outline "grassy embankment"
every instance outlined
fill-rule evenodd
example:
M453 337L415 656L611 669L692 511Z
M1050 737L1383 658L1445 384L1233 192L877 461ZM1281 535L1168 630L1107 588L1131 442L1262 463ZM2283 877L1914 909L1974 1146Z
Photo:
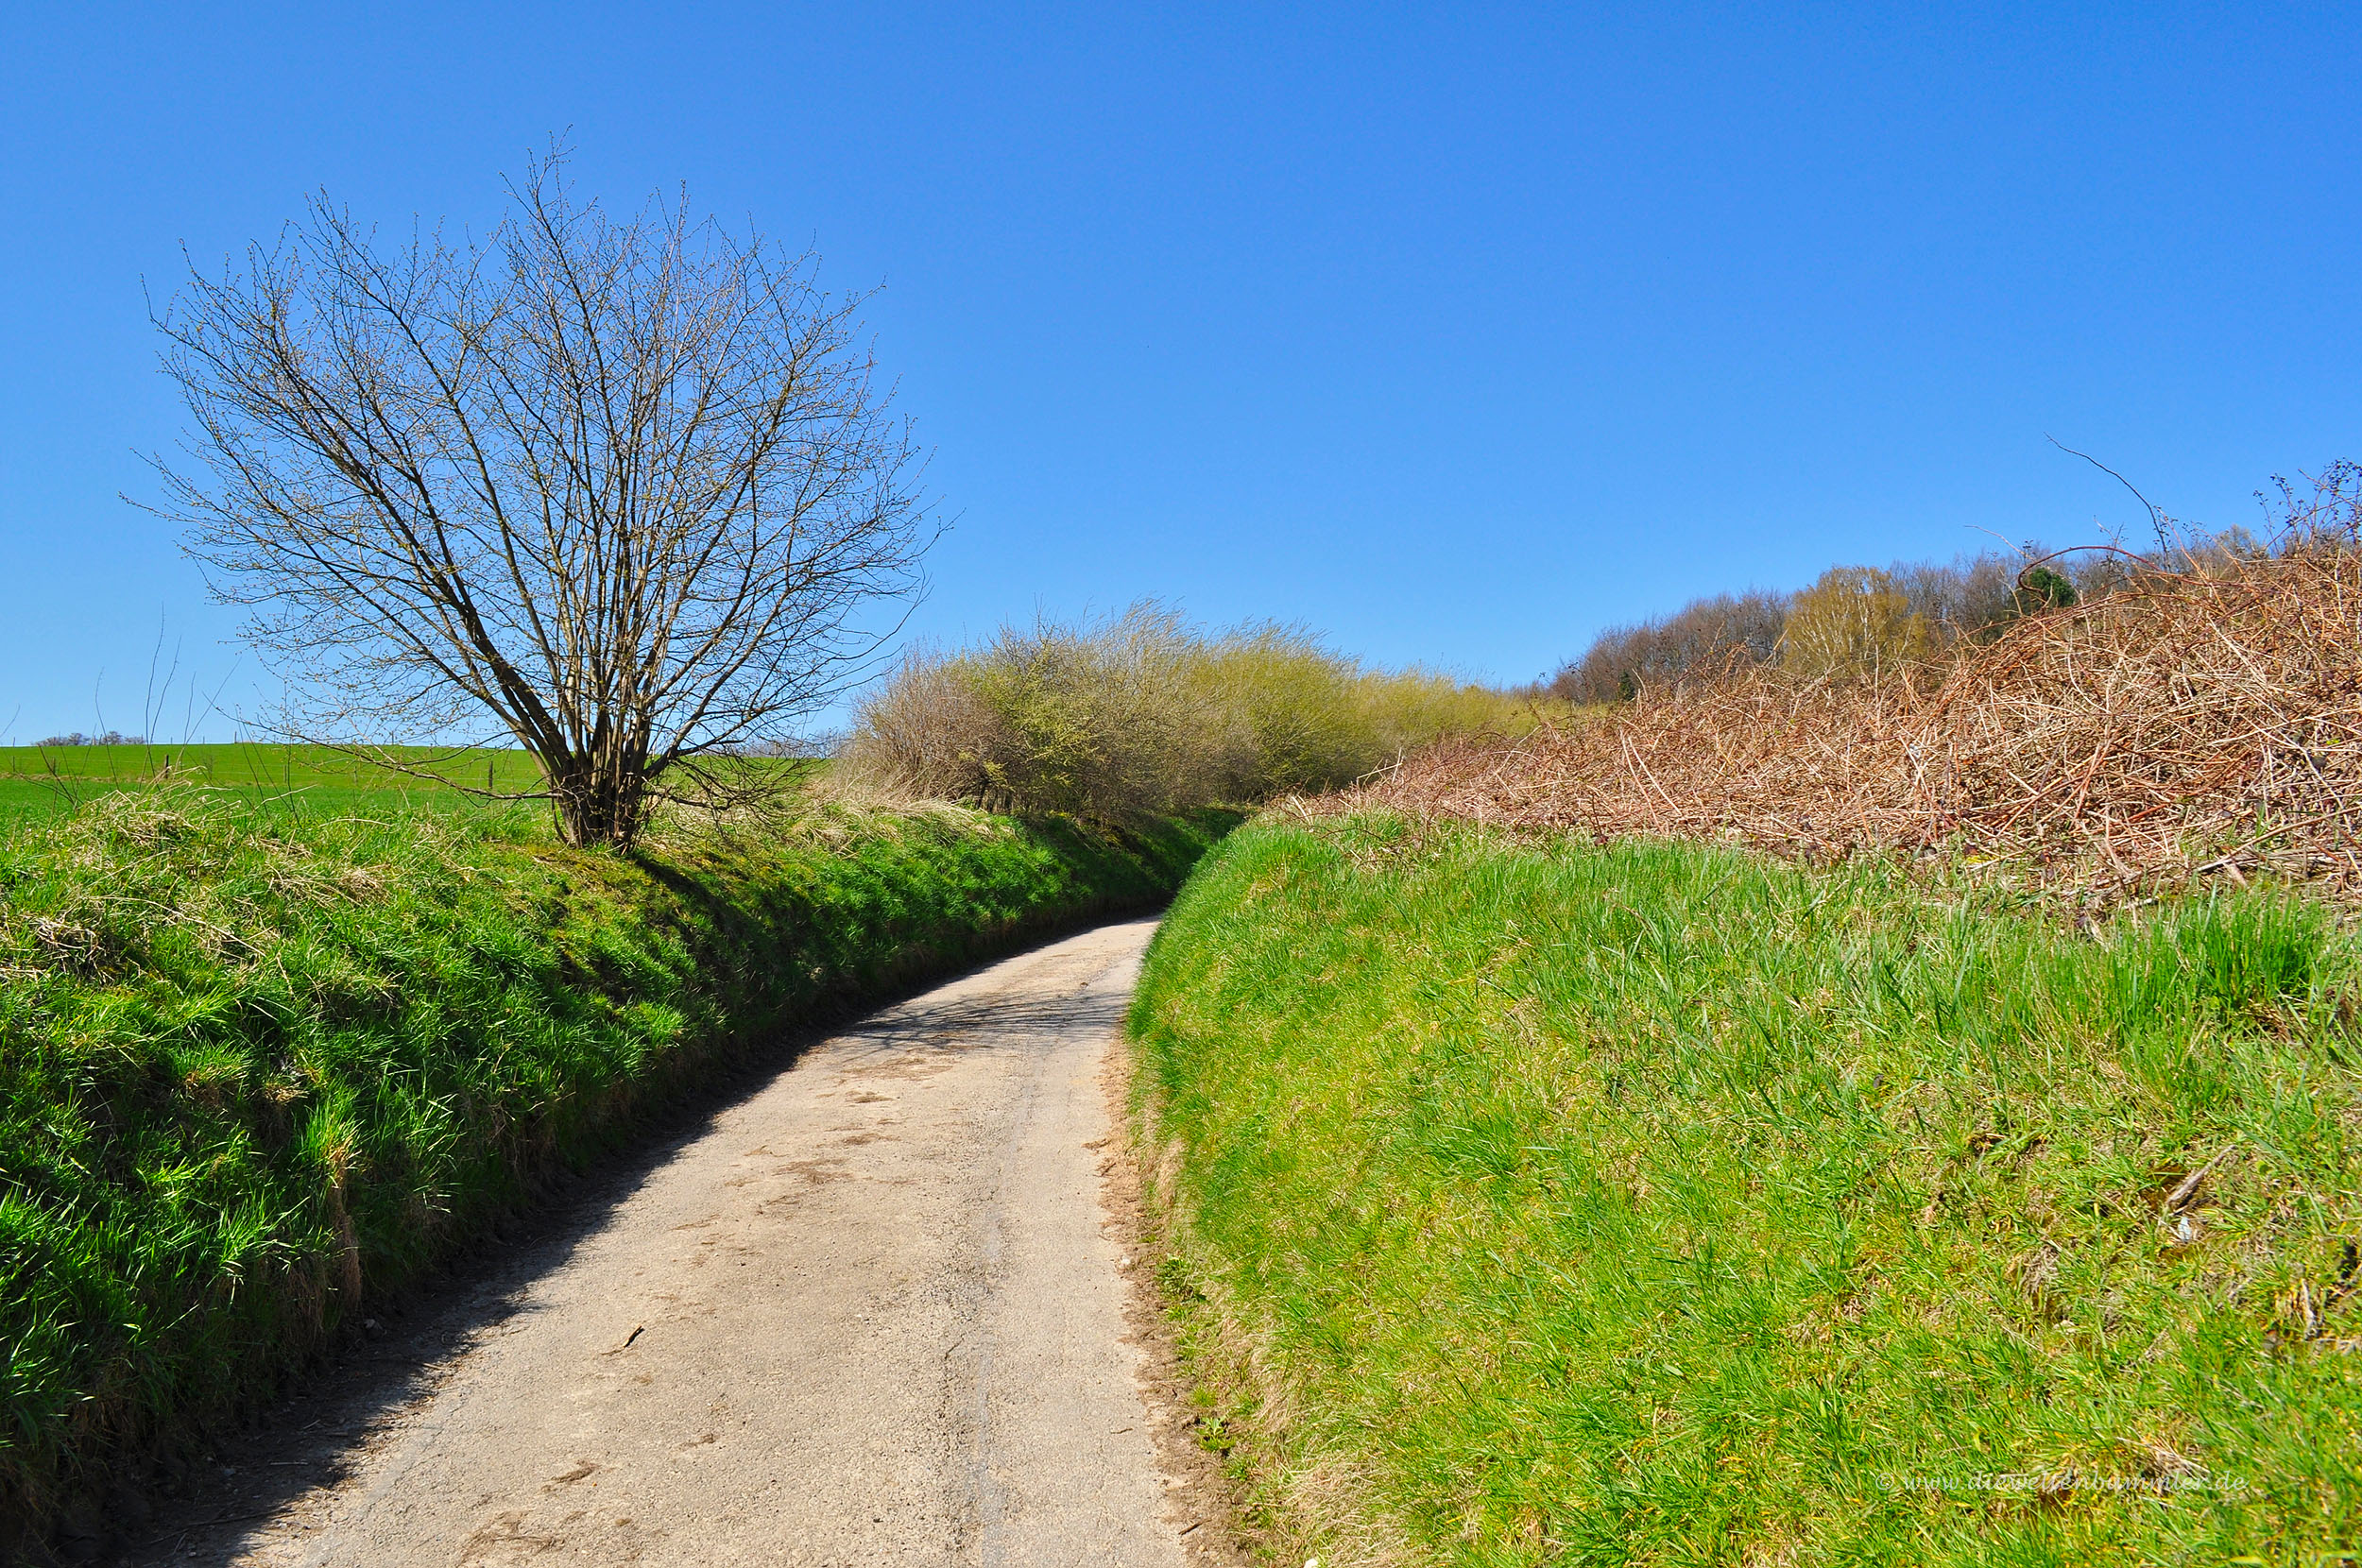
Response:
M2120 916L2087 938L1994 895L1909 880L1872 863L1816 873L1728 848L1669 843L1522 844L1377 813L1237 833L1202 868L1157 935L1133 1016L1177 1294L1192 1361L1214 1401L1206 1440L1229 1448L1284 1560L1441 1562L2229 1563L2339 1560L2362 1542L2361 1110L2353 1010L2362 989L2356 946L2320 908L2253 894Z
M6 1423L0 1427L0 1554L62 1506L103 1507L105 1483L140 1488L146 1457L267 1395L367 1298L412 1280L479 1236L559 1167L580 1164L693 1082L778 1046L783 1031L1036 927L1161 899L1228 819L1170 820L1121 835L1017 823L943 807L890 816L820 807L785 827L658 836L631 857L560 848L525 810L452 811L380 791L368 810L322 814L185 785L103 793L60 818L0 835L0 1343L7 1345Z

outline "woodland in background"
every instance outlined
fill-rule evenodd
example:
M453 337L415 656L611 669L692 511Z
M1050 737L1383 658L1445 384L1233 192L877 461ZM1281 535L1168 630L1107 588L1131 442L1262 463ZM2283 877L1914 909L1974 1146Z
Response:
M1565 665L1536 690L1577 705L1629 701L1644 690L1747 665L1778 665L1808 676L1871 671L1941 657L1966 644L1992 640L2017 620L2115 593L2150 574L2200 572L2272 553L2269 547L2243 528L2170 541L2170 520L2160 520L2158 546L2143 554L2109 547L2045 554L2038 545L1958 557L1950 563L1897 562L1888 568L1834 566L1808 588L1793 592L1760 589L1696 598L1666 617L1603 629L1583 655ZM2325 495L2301 503L2286 494L2276 532L2285 534L2291 517L2321 511L2323 499L2345 497L2353 480L2341 465L2319 482Z

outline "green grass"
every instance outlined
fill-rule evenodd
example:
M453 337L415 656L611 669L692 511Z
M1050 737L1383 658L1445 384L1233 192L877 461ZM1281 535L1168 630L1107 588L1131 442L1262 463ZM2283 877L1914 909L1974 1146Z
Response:
M818 807L795 823L658 836L630 857L559 848L532 810L432 811L386 792L367 813L336 815L258 807L241 792L178 786L111 793L0 838L0 1341L8 1355L0 1443L0 1557L77 1491L136 1469L173 1439L265 1398L356 1306L466 1247L554 1170L592 1158L655 1108L735 1061L761 1058L791 1029L1044 924L1166 895L1226 819L1172 822L1121 839L947 810L889 816Z
M542 776L537 762L522 749L389 746L387 752L429 777L380 767L326 747L266 741L214 744L47 747L0 747L0 835L14 826L53 819L99 795L124 789L145 789L168 779L240 793L254 807L324 817L370 810L392 801L406 809L471 811L501 809L501 803L436 784L436 780L515 794L538 790ZM796 758L775 764L808 775L828 764Z
M0 776L23 779L115 783L150 782L165 775L219 787L240 787L272 792L317 787L431 791L433 786L324 747L275 742L236 742L214 744L97 745L57 747L0 746ZM533 789L541 777L538 767L526 753L515 749L402 746L387 749L404 762L438 776L471 785L483 785L488 766L493 783L505 790Z
M0 835L16 826L56 818L102 794L173 779L240 792L255 806L330 816L382 805L389 799L426 810L480 810L488 807L483 798L366 763L325 747L259 742L215 744L44 747L0 747ZM482 788L488 780L500 790L521 792L538 787L539 768L523 751L480 748L391 747L404 760L440 777Z
M1875 866L1815 873L1696 844L1532 847L1366 817L1311 827L1260 825L1235 835L1195 875L1155 942L1133 1016L1187 1338L1216 1423L1287 1560L1505 1563L2289 1563L2337 1560L2362 1543L2362 1134L2355 945L2319 908L2262 895L2182 905L2080 936L1977 895L1957 900ZM2220 1157L2185 1210L2167 1206L2183 1176Z

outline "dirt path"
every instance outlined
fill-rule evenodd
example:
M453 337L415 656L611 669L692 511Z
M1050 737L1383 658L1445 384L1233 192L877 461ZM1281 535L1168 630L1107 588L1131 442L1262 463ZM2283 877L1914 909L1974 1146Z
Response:
M158 1540L142 1560L302 1564L1121 1564L1155 1568L1228 1558L1202 1470L1193 1483L1146 1348L1126 1329L1130 1261L1101 1198L1110 1121L1101 1077L1153 921L1080 934L948 984L812 1048L791 1068L585 1203L581 1221L533 1242L471 1296L377 1349L385 1371L334 1397L319 1396L225 1459L243 1459L208 1483L211 1516L258 1515Z

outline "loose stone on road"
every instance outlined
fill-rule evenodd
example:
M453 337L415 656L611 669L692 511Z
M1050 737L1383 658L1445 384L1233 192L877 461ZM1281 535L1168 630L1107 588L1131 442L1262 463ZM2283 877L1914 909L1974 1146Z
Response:
M769 1083L711 1117L577 1224L504 1259L470 1306L443 1307L442 1337L366 1389L313 1400L315 1435L281 1431L248 1459L251 1490L228 1474L211 1507L223 1524L159 1542L148 1559L269 1564L1119 1564L1155 1568L1229 1557L1216 1500L1158 1457L1176 1416L1153 1386L1151 1350L1129 1332L1124 1248L1103 1201L1103 1148L1114 1131L1102 1079L1153 921L1103 927L967 976L812 1048Z

